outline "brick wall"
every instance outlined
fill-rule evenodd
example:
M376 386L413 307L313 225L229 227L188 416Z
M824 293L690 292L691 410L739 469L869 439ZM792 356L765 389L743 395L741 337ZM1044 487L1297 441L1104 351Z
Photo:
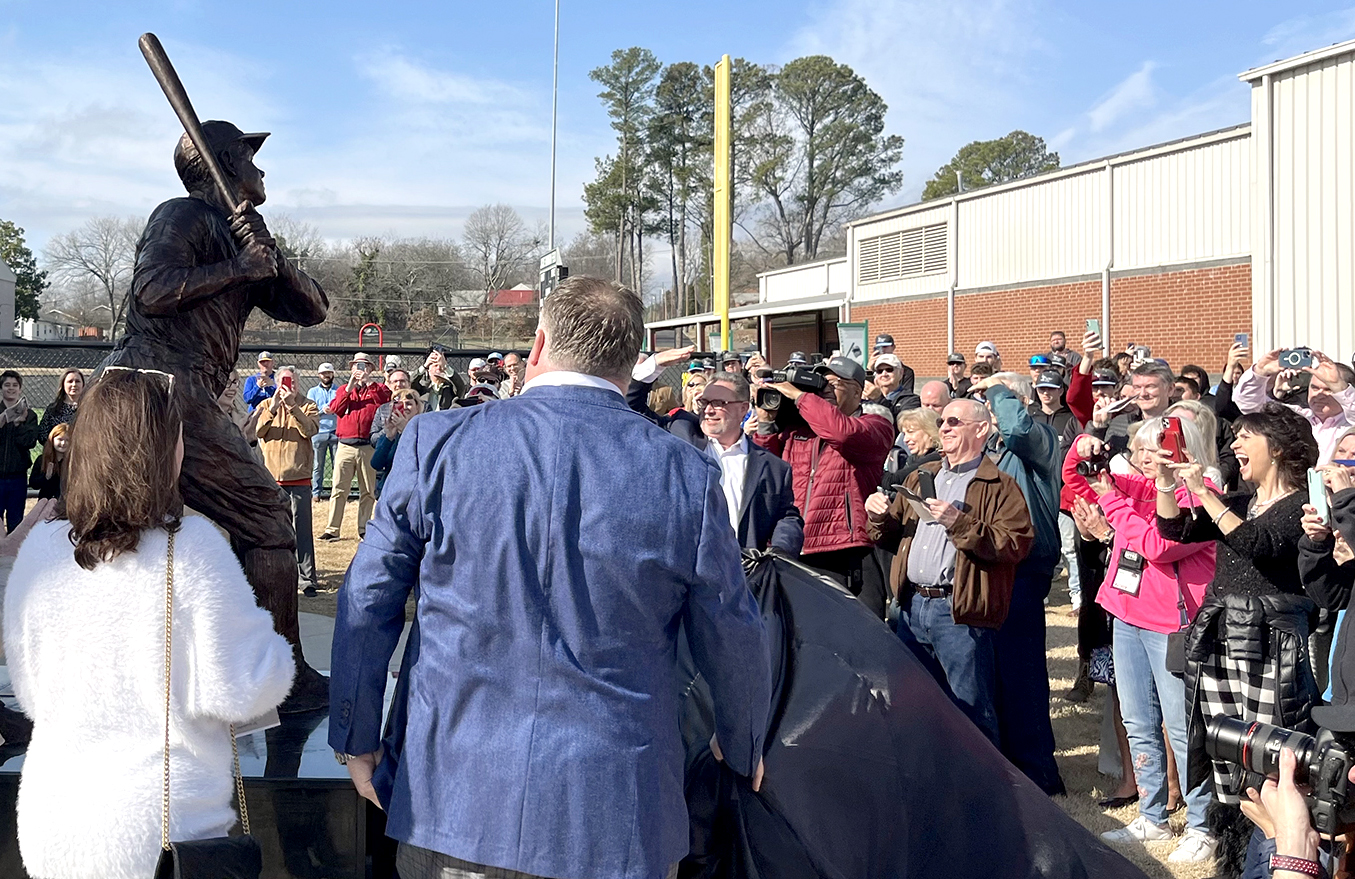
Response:
M1112 278L1110 344L1119 351L1131 342L1152 347L1153 356L1167 359L1174 369L1191 362L1217 373L1236 332L1251 331L1251 288L1250 265L1244 264ZM1048 333L1056 328L1067 333L1070 347L1077 348L1087 319L1101 317L1101 281L1092 281L957 295L955 311L956 348L972 363L975 344L984 340L995 342L1007 367L1023 372L1030 355L1048 350ZM944 376L946 348L946 299L940 298L877 305L853 305L852 320L868 320L871 337L883 331L895 336L897 354L921 376Z
M867 321L870 344L879 333L887 333L895 337L896 353L902 362L913 368L918 376L937 376L945 374L946 341L947 335L945 297L882 305L853 305L850 316L854 322Z
M1251 273L1249 263L1204 269L1112 279L1112 331L1119 351L1131 342L1150 346L1154 357L1165 358L1175 369L1190 362L1215 373L1221 370L1236 333L1251 332Z

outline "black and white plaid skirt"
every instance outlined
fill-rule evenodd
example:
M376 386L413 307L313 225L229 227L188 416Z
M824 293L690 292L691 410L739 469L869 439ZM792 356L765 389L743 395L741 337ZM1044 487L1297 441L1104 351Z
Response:
M1218 715L1234 717L1248 722L1257 721L1282 726L1286 725L1280 713L1280 698L1277 692L1277 660L1274 656L1262 661L1231 659L1225 651L1217 651L1199 665L1198 688L1201 715L1205 720ZM1241 802L1236 787L1241 777L1234 778L1236 768L1225 762L1213 761L1214 796L1221 802L1233 804Z

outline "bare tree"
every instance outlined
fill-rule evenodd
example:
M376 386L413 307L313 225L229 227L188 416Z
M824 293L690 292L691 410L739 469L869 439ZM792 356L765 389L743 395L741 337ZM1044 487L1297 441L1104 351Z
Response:
M55 237L49 243L45 251L45 260L51 276L79 291L93 283L100 292L108 311L110 337L115 337L125 322L136 247L144 223L134 218L95 217L78 229Z
M465 223L462 244L467 267L478 280L485 293L484 305L489 305L495 290L503 289L510 281L523 275L532 256L538 254L545 241L542 230L529 231L521 218L511 206L504 204L495 204L481 207L472 212Z

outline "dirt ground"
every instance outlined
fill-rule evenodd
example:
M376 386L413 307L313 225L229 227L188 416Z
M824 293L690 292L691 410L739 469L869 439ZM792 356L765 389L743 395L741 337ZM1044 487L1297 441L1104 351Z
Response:
M1056 581L1046 616L1051 694L1051 713L1058 751L1056 756L1069 794L1055 800L1069 815L1095 834L1124 826L1137 815L1137 804L1110 811L1099 809L1097 800L1109 795L1117 785L1116 779L1097 772L1101 719L1108 693L1105 686L1096 684L1090 701L1079 705L1063 700L1062 695L1071 687L1077 671L1075 619L1070 615L1065 580ZM356 505L350 501L347 505L340 541L316 541L316 556L321 588L317 598L299 597L301 611L334 616L337 592L358 544L356 530ZM1202 879L1213 875L1212 863L1173 869L1165 860L1177 844L1172 840L1158 843L1118 846L1118 850L1154 879ZM313 510L316 537L324 530L328 514L328 501L320 501ZM1178 836L1184 829L1184 809L1172 816L1171 823Z

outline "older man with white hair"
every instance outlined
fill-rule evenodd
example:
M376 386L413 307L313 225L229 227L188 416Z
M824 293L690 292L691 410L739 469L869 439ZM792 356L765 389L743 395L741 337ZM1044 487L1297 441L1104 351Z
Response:
M866 502L869 532L876 541L903 536L889 577L902 609L898 634L950 693L957 704L995 745L1001 745L997 708L997 634L1006 618L1018 567L1033 543L1034 531L1020 487L988 458L984 451L993 426L988 411L977 401L961 399L946 405L940 429L943 461L924 464L908 476L892 502L882 493L873 494Z

